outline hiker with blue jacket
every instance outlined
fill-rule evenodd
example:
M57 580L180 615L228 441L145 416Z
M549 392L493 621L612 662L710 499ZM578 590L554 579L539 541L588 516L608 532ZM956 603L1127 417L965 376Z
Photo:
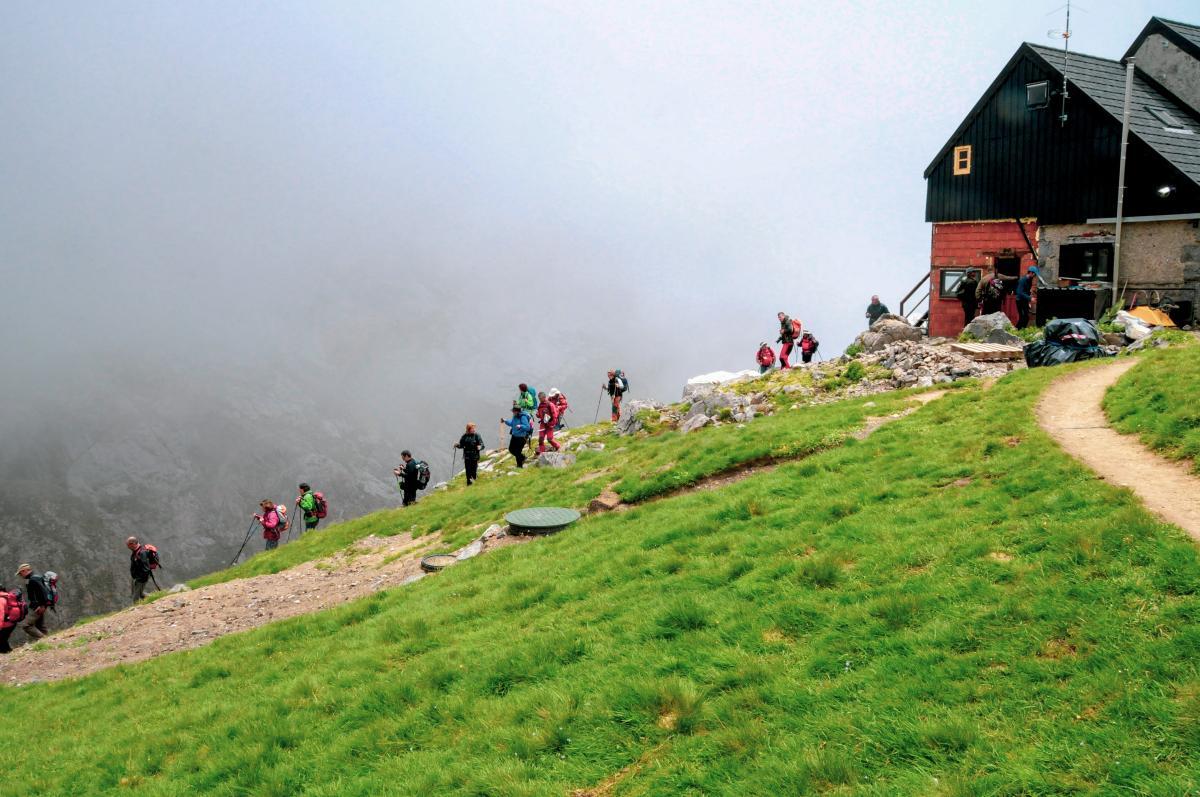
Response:
M510 441L508 449L515 459L518 468L522 468L526 459L524 449L532 436L532 422L530 416L522 410L521 406L513 406L511 419L501 419L501 423L510 427Z
M1031 266L1024 275L1019 278L1016 284L1015 295L1018 314L1017 329L1024 329L1029 325L1031 304L1033 300L1033 291L1040 272L1038 266Z

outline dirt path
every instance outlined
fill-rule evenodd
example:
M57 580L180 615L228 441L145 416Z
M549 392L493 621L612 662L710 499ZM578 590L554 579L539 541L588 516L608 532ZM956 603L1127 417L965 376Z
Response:
M1036 411L1039 424L1070 454L1080 460L1104 479L1134 492L1147 508L1165 520L1182 528L1194 539L1200 543L1200 479L1193 475L1187 465L1166 460L1143 446L1136 437L1120 434L1110 427L1101 407L1106 390L1137 362L1132 359L1124 359L1110 364L1082 369L1054 381L1039 400Z
M422 556L437 550L438 534L414 539L408 533L391 537L368 537L354 543L350 548L331 557L300 565L278 573L246 578L167 595L151 603L138 605L92 622L54 633L38 645L25 645L0 658L0 684L12 685L80 676L122 663L133 663L171 652L199 647L219 637L298 615L315 612L424 577L419 565ZM532 538L503 536L459 549L472 555Z

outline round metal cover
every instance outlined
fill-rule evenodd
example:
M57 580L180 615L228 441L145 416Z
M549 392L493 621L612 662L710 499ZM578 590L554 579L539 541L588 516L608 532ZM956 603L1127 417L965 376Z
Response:
M554 507L537 507L518 510L509 513L504 517L514 531L526 533L547 533L558 530L578 520L581 516L579 512L573 509Z
M454 554L444 553L430 555L422 558L420 564L423 571L430 572L435 572L443 569L457 562L457 559Z

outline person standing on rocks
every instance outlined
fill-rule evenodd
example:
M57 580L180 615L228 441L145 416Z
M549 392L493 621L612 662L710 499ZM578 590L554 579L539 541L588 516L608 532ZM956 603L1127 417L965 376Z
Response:
M791 368L789 358L797 336L796 326L786 313L781 311L777 314L780 324L780 332L776 342L781 344L779 355L779 365L781 370Z
M478 465L484 445L482 437L478 434L474 423L467 423L465 432L453 447L462 451L465 471L466 483L468 487L477 480Z
M23 563L17 571L17 576L26 580L26 589L25 593L29 607L29 611L22 628L32 639L41 639L49 633L46 626L46 613L53 605L52 595L43 575L35 573L31 565Z
M771 370L775 363L775 353L769 344L765 342L761 342L756 356L756 360L760 367L760 374L764 374Z
M137 537L131 536L126 539L126 546L130 551L131 598L134 604L145 598L145 592L147 584L153 577L153 571L158 565L158 559L157 550L154 546L142 545Z
M1036 281L1040 271L1037 266L1031 266L1024 275L1019 278L1016 284L1015 293L1018 314L1017 329L1025 329L1030 323L1030 311L1033 300Z
M400 481L403 495L402 506L408 506L416 502L417 491L421 488L418 479L418 464L409 450L401 451L402 466L396 468L392 471Z
M261 515L257 513L253 515L254 519L260 523L263 530L264 550L273 550L278 547L279 541L283 532L287 531L287 523L284 516L280 514L275 503L269 499L265 499L260 502Z
M890 312L887 306L881 302L878 295L873 295L866 311L865 316L868 321L868 327L873 326L881 316Z
M607 392L611 400L611 419L614 424L619 420L622 399L624 394L628 389L628 381L620 369L607 371L608 379L607 385L601 388Z
M536 415L539 425L537 454L545 453L547 441L556 452L561 448L554 438L555 427L558 421L558 411L554 404L550 401L545 393L540 393Z
M309 484L302 483L298 485L299 495L296 500L296 504L301 511L304 531L314 531L319 524L320 520L318 509L318 501Z
M956 296L960 301L964 314L964 326L974 320L978 307L978 301L977 292L979 285L978 273L973 269L968 269L960 281L957 289Z
M516 461L518 468L523 468L525 460L524 448L532 435L532 423L530 417L518 406L513 406L511 419L501 419L501 422L510 428L510 441L508 449Z
M552 388L548 395L549 400L553 403L557 411L558 421L555 427L555 431L565 428L565 416L569 408L569 404L567 398L556 388Z

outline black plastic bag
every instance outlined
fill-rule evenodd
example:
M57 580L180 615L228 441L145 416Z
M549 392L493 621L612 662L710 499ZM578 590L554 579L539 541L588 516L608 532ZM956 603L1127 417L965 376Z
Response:
M1080 318L1072 319L1055 319L1046 324L1043 330L1043 340L1077 348L1097 347L1102 345L1103 339L1100 331L1091 321Z
M1103 350L1096 346L1080 347L1065 345L1052 341L1044 340L1027 344L1024 349L1024 354L1027 366L1031 368L1035 367L1059 365L1084 360L1107 356Z

